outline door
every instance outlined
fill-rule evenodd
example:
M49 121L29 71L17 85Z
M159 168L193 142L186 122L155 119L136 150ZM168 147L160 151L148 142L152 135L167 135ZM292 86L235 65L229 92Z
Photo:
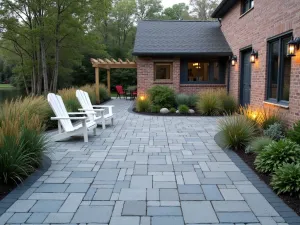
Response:
M251 53L251 49L247 49L247 50L241 52L241 81L240 86L241 90L240 95L240 104L243 106L250 104L251 88L251 64L250 59Z

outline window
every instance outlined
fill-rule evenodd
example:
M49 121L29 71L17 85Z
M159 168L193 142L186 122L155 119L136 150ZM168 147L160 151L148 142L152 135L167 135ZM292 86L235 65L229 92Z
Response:
M181 83L214 83L219 84L224 83L225 66L223 62L211 61L186 60L182 59L184 60L181 60Z
M249 10L254 7L254 0L242 0L241 3L241 14L243 14L247 12Z
M172 78L172 67L173 67L172 63L155 63L154 70L155 80L171 80Z
M287 44L291 39L291 35L287 35L280 37L268 42L268 88L267 92L268 96L267 96L269 100L278 103L284 103L289 101L290 85L291 63L291 58L287 56Z

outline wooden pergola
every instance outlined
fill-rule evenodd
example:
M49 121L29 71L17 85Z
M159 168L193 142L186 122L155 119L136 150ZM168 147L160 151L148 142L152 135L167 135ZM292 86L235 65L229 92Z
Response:
M136 63L136 62L126 59L126 61L122 61L121 59L118 59L118 61L114 59L110 59L110 60L106 58L104 59L97 59L91 58L91 61L92 65L95 69L95 74L96 94L96 100L98 105L100 103L99 84L99 68L102 68L107 70L107 87L110 95L111 84L111 80L110 82L111 76L110 69L114 69L127 68L125 69L132 68L137 68Z

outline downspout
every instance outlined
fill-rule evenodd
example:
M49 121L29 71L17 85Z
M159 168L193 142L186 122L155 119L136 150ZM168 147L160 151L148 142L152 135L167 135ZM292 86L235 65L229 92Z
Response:
M231 67L231 57L229 57L228 64L228 72L227 87L227 94L229 94L230 88L230 81Z

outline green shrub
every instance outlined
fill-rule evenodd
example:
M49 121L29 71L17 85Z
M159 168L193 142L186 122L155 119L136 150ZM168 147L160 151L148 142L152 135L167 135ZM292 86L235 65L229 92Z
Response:
M170 111L170 113L176 113L177 110L175 108L171 108Z
M267 146L272 143L273 140L271 138L267 137L258 137L251 141L249 145L247 146L246 151L247 155L249 153L253 153L253 152L258 154L260 152Z
M149 112L151 108L151 103L149 99L147 98L143 99L143 100L139 98L137 98L136 103L136 110L139 112Z
M176 102L177 106L182 105L189 105L190 101L190 97L188 95L184 94L177 94L176 97Z
M224 147L226 147L230 148L234 150L240 150L245 148L253 139L256 135L257 131L254 123L243 116L230 116L224 118L220 121L219 128L221 132L222 136L222 140Z
M151 112L154 113L159 113L161 108L160 106L155 105L151 105Z
M202 114L208 116L213 116L220 115L220 113L222 110L222 104L220 100L219 96L217 92L212 90L210 90L200 94L199 98L196 105L197 110Z
M196 107L198 99L198 96L196 95L190 95L189 97L189 101L188 106L194 108Z
M289 130L287 133L287 137L291 140L299 144L300 146L300 121L297 122L297 123L293 125L293 129Z
M254 163L256 167L256 169L260 172L267 173L271 173L273 172L281 166L286 163L295 163L300 162L300 146L294 142L288 139L283 139L281 140L275 143L275 141L270 144L264 148L264 150L259 153L256 158Z
M180 105L178 108L180 114L185 114L189 113L189 107L185 105Z
M154 86L148 90L149 95L151 102L155 105L159 105L163 108L170 108L174 106L175 104L175 93L173 89L167 86L163 86L157 85L158 86Z
M280 116L279 118L279 114L274 114L276 115L272 115L264 120L262 123L262 127L264 130L268 129L270 125L272 125L276 123L281 124L282 122Z
M278 194L287 194L294 195L300 198L300 164L284 164L283 166L277 169L272 177L271 183L270 183L273 188L277 193Z
M264 135L273 139L274 140L278 140L284 137L283 130L283 126L279 123L275 123L271 125L269 125L269 127L265 130L263 131Z

